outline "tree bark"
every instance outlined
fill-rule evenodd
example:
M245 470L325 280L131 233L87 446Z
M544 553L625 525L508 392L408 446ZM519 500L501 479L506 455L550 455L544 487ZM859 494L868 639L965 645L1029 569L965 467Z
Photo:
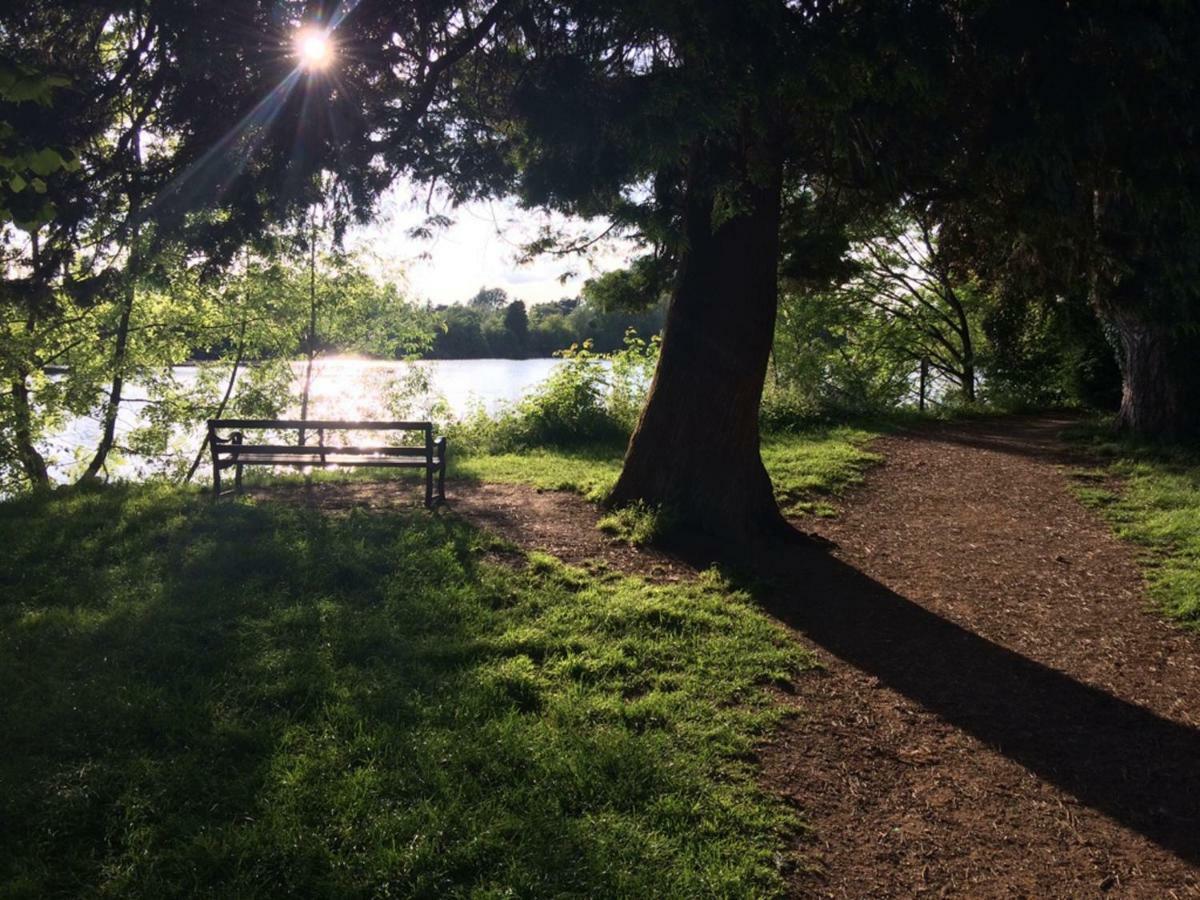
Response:
M947 296L955 313L958 323L957 329L961 347L961 364L962 376L961 381L964 398L968 403L974 403L976 399L976 380L974 343L968 318L961 302L952 288L947 287Z
M135 296L135 289L131 283L127 288L122 307L116 335L116 344L113 355L113 375L108 399L103 416L101 436L92 459L81 478L86 481L96 478L104 466L115 441L115 429L123 394L124 372L127 359L130 324Z
M129 237L129 255L125 268L126 283L116 336L116 343L113 355L113 372L108 402L104 412L101 437L94 456L80 479L84 481L95 479L104 466L115 441L115 430L122 399L129 345L130 325L136 298L136 280L140 272L141 201L142 192L137 180L141 174L142 155L140 142L141 128L136 119L130 131L129 151L132 180L128 190L130 232Z
M28 385L29 370L25 365L20 365L10 386L14 417L14 437L15 447L24 473L34 486L49 486L48 469L44 458L36 446L34 439L31 397ZM31 233L31 261L34 272L39 273L41 261L40 256L41 252L39 230L35 228ZM33 335L37 325L36 317L31 310L26 321L27 334Z
M27 381L28 374L21 370L11 384L11 393L15 418L14 439L24 474L34 486L45 486L49 484L48 470L44 459L36 447L33 439L30 394Z
M608 500L615 507L640 501L672 510L681 528L742 542L790 531L778 507L760 452L758 415L773 337L777 305L782 165L777 156L744 150L740 166L746 174L733 210L719 209L707 154L701 149L693 153L689 165L683 227L686 239L668 310L660 358L645 407L630 441L621 474Z
M1176 439L1200 437L1200 339L1175 325L1146 321L1125 310L1110 315L1109 320L1119 336L1123 386L1117 425L1120 430L1147 437Z
M1120 193L1096 190L1092 207L1095 243L1090 280L1090 301L1101 322L1113 333L1122 377L1122 399L1116 422L1119 430L1143 437L1174 440L1200 437L1200 310L1200 297L1194 284L1179 286L1178 259L1195 253L1191 243L1182 239L1169 220L1155 231L1147 227Z

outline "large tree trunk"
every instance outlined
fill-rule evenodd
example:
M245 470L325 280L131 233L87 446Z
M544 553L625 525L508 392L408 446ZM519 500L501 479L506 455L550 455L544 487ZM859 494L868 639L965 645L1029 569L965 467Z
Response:
M710 178L710 161L698 150L690 161L684 222L686 240L668 311L660 358L646 405L629 445L621 474L608 501L617 506L639 501L668 508L677 515L680 528L743 541L787 530L760 455L758 415L776 318L781 190L780 160L746 154L740 165L748 174L731 208L717 208L717 195Z
M1183 226L1163 212L1163 222L1144 222L1119 192L1094 192L1092 208L1096 250L1092 263L1090 300L1101 321L1114 336L1122 378L1122 399L1117 421L1119 429L1144 437L1174 439L1200 437L1200 295L1193 283L1179 284L1190 267L1179 265L1180 256L1189 261L1196 250Z
M1109 320L1119 337L1123 387L1117 422L1119 429L1143 436L1176 439L1200 436L1200 339L1178 325L1144 321L1126 310L1111 315Z

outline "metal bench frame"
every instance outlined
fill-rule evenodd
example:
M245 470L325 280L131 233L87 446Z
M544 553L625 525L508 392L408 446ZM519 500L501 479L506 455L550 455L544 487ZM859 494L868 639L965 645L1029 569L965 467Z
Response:
M242 492L243 467L249 465L307 467L351 466L356 467L420 468L425 470L425 508L445 502L446 437L434 437L432 423L329 420L212 419L207 421L208 441L212 453L213 500L226 494ZM423 432L423 446L349 446L325 445L325 431L388 431ZM261 429L299 432L299 444L246 443L245 429ZM222 471L234 468L234 487L230 490L222 490ZM313 446L305 442L306 434L314 431L318 442ZM229 433L227 437L220 435L221 430Z

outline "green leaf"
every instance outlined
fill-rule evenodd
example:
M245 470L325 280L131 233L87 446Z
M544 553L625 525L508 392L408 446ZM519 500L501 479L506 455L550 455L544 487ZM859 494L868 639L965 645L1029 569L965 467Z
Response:
M51 174L64 166L65 162L61 155L52 148L46 148L29 155L28 162L29 167L36 175L45 176Z

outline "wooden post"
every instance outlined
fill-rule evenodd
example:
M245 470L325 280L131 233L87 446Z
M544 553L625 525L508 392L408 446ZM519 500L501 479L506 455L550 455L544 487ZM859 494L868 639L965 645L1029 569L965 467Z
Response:
M235 473L235 492L240 494L242 490L242 482L243 468L238 451L234 449ZM243 442L244 435L240 432L235 432L231 437L232 444L239 447Z
M437 443L439 461L438 478L438 501L444 503L445 499L445 488L444 490L446 466L447 464L446 457L446 450L447 442L445 437L439 437Z
M929 362L927 357L921 358L919 381L919 410L923 413L926 409L926 397Z
M219 498L221 491L221 479L217 447L218 439L214 428L210 422L208 432L208 437L210 449L212 453L213 477L213 497L214 501Z
M426 465L425 470L426 474L425 505L427 509L432 508L433 502L433 481L434 477L433 462L433 454L432 425L427 425L424 430L426 457Z

